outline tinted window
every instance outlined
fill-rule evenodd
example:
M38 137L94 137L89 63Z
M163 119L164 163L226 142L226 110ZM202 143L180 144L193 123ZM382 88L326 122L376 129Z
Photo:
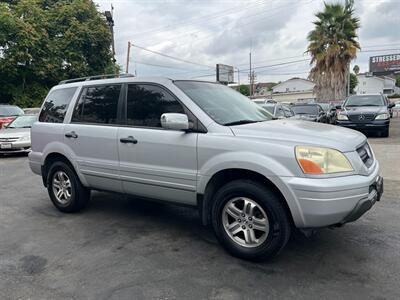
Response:
M347 100L345 104L346 107L363 106L384 106L383 98L379 95L367 95L365 96L350 96Z
M295 114L308 114L317 115L319 111L319 107L316 105L296 105L292 107L292 111L293 110Z
M72 120L73 122L77 122L101 124L115 124L117 120L117 108L121 89L121 85L110 85L108 86L100 86L84 88L73 115Z
M154 127L161 127L160 117L164 113L185 113L181 104L169 93L163 89L157 86L136 84L128 86L127 105L127 125Z
M16 116L24 114L23 110L16 106L0 106L0 116Z
M39 120L41 122L58 123L62 123L63 121L70 102L77 88L75 87L73 88L68 88L55 90L50 93L47 98L40 113Z

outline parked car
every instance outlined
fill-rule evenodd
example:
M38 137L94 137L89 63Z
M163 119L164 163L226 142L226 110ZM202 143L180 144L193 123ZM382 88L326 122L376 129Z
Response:
M39 114L40 110L40 108L24 108L23 110L25 114Z
M381 197L383 190L383 180L379 175L379 165L364 135L356 131L340 127L301 121L272 120L272 116L246 97L226 86L210 82L159 78L129 78L86 79L63 82L52 88L45 100L39 118L32 128L32 151L29 155L29 163L33 172L41 176L53 204L62 212L70 213L82 210L88 202L91 190L115 192L197 207L204 225L211 224L218 240L228 252L244 259L261 260L278 254L288 241L291 231L296 227L304 231L314 228L342 225L356 220L372 207Z
M30 129L32 125L37 119L37 115L22 115L17 117L2 130L0 132L0 154L9 154L14 153L29 152L31 147L31 142Z
M302 120L312 121L315 122L326 123L327 121L327 116L325 112L320 105L316 104L311 104L299 103L292 106L291 107L295 114L295 118Z
M337 115L336 110L336 106L335 106L331 103L316 103L321 106L324 111L326 115L326 123L331 124L335 124Z
M252 99L253 102L260 105L267 104L272 104L277 103L276 101L272 99L267 99L264 98L260 99Z
M294 117L295 114L289 106L278 103L272 104L274 103L267 103L269 104L264 104L260 106L265 109L269 112L276 118L281 119L286 118L290 118Z
M394 107L393 103L388 104L386 101L384 96L380 94L365 94L361 95L354 95L347 98L341 107L342 111L338 114L337 121L337 125L366 132L376 132L385 137L389 137L390 115L388 109Z
M16 116L23 115L24 113L22 109L17 106L11 105L0 105L0 129L1 129L14 120Z

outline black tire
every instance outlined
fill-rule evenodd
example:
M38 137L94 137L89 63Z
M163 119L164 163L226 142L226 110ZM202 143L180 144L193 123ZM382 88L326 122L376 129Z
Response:
M84 187L81 183L78 177L72 167L64 162L58 161L53 163L50 167L48 174L47 181L47 189L51 200L57 209L63 212L68 213L72 213L77 212L83 209L87 204L90 198L90 190ZM63 172L68 176L71 184L70 192L71 196L69 201L66 203L60 203L54 193L53 185L53 181L55 174L60 171Z
M389 128L386 128L385 130L381 132L381 137L389 137Z
M291 231L292 224L286 208L279 197L273 190L262 184L249 180L235 180L225 185L217 191L214 197L214 201L212 209L212 223L214 231L218 240L225 249L234 256L247 260L260 261L273 257L279 253L284 247L289 239ZM257 246L249 248L241 245L232 239L225 230L223 222L223 211L226 203L236 197L244 197L252 199L255 202L263 209L267 216L269 225L269 231L264 242Z

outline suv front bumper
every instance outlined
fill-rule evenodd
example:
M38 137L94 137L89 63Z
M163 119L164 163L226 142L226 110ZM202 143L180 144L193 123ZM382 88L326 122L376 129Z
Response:
M342 121L336 120L336 125L361 131L380 131L384 130L388 128L390 123L390 122L389 118L388 120L375 120L368 122L362 123L358 123L350 121Z
M298 207L298 215L293 216L297 227L302 228L307 228L324 227L334 225L340 225L349 222L355 221L371 208L381 198L383 191L383 180L379 173L379 163L376 161L373 172L367 176L359 175L354 175L339 177L314 179L314 178L287 177L283 179L290 190Z

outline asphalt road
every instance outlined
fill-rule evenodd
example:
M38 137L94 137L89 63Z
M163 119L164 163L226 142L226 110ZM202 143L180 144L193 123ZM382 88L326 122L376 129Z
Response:
M41 178L32 174L28 167L26 156L0 158L0 299L277 299L400 299L400 163L400 118L391 123L391 138L370 138L373 148L380 161L385 181L385 193L383 199L358 221L335 230L323 229L310 239L298 234L293 235L287 247L279 257L264 263L251 263L231 257L219 246L210 230L202 227L196 211L192 209L152 203L122 196L104 193L94 193L90 207L82 213L71 215L62 214L53 207L41 182Z

